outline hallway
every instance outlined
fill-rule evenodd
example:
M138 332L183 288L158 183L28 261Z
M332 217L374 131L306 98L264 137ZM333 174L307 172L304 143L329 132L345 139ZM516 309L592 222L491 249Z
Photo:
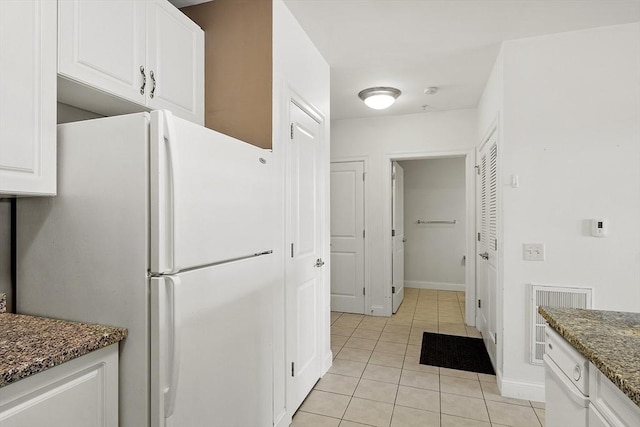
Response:
M482 337L477 330L464 324L464 292L458 292L405 288L405 298L397 313L389 318L331 312L331 336L334 359L332 368L315 386L294 417L292 427L352 427L375 426L384 427L527 426L544 427L544 404L540 403L500 397L494 376L423 365L419 364L422 333L428 332L475 337Z

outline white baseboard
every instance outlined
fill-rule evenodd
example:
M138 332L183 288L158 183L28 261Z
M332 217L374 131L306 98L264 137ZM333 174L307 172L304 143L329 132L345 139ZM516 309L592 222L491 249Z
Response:
M321 376L324 376L330 368L331 368L333 359L333 355L331 350L329 350L326 354L323 362L323 366L321 374Z
M422 289L431 289L451 291L466 291L466 284L459 284L439 282L415 281L404 281L406 287Z
M541 402L545 402L545 392L544 383L532 383L509 379L505 379L501 375L498 379L499 383L498 383L502 396L512 398Z

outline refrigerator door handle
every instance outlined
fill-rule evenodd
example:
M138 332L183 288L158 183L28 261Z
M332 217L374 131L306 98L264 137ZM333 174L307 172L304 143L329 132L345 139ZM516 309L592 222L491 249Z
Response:
M179 299L178 295L180 290L181 284L180 278L176 277L167 276L166 280L169 285L167 295L168 299L167 304L170 309L170 335L171 339L169 348L168 383L164 390L164 400L165 418L171 417L174 413L179 375L180 359L180 333L181 329L180 318L180 313L178 309L179 303Z
M168 160L170 171L169 181L171 196L167 199L170 205L170 212L171 234L170 240L171 248L171 269L167 273L174 273L179 271L179 266L176 265L176 245L177 227L179 215L178 210L179 202L177 181L178 169L178 160L177 158L178 152L176 148L176 135L172 113L167 110L162 110L163 118L164 138L168 152Z

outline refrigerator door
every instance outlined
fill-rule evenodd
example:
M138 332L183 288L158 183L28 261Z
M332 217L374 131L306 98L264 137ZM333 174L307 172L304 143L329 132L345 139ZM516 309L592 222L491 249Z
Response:
M173 117L169 111L152 111L151 116L151 177L150 181L151 201L151 272L162 274L171 274L184 270L240 258L270 250L273 245L272 192L273 188L271 152L251 145L187 121Z
M256 427L272 425L272 331L274 273L273 268L273 255L265 255L168 276L151 278L151 389L152 425L162 427L176 426L189 427L193 426Z

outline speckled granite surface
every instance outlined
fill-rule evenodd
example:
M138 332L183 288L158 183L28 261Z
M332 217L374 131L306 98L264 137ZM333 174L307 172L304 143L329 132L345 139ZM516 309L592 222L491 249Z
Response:
M5 313L6 311L6 294L2 293L0 293L0 313Z
M640 313L634 313L592 310L540 307L539 312L547 321L551 327L560 334L615 384L635 403L640 407Z
M4 386L86 354L92 351L117 343L127 336L127 330L122 328L102 326L31 316L8 313L2 313L0 317L0 387Z

